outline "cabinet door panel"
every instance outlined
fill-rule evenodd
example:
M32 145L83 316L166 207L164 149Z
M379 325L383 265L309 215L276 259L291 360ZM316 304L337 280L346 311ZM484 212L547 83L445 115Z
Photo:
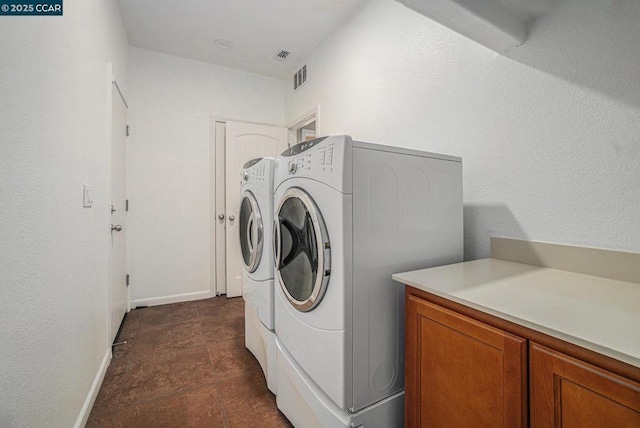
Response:
M520 338L417 298L410 296L407 303L407 380L406 384L407 426L434 427L452 426L459 427L521 427L527 425L526 387L526 341Z
M532 342L530 346L531 384L531 426L537 428L566 427L594 428L609 427L640 427L640 384Z

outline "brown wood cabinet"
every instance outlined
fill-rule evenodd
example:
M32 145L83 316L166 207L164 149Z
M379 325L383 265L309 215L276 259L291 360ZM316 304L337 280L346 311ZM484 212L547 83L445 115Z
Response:
M407 405L406 422L409 427L524 427L527 422L526 340L412 296L407 301L408 314L407 323L407 368L406 401Z
M640 427L640 369L484 313L407 286L406 302L405 397L405 426L410 427L582 427ZM552 348L572 354L568 355Z
M640 428L640 384L535 343L530 343L531 399L531 427L559 427L594 428L610 427L623 428Z

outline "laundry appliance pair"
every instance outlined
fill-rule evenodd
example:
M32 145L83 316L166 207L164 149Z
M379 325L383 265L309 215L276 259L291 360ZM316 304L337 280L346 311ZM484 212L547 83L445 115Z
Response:
M404 288L390 279L393 273L462 261L462 167L461 158L354 141L348 135L314 139L291 147L276 159L273 204L274 217L275 297L276 399L278 407L296 427L403 427L404 398Z

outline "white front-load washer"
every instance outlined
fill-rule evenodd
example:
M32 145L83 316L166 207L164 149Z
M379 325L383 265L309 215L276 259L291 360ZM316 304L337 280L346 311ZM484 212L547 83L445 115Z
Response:
M404 395L404 288L390 279L393 273L462 261L462 167L461 158L354 141L348 135L315 139L292 147L277 157L274 184L276 283L276 306L278 407L295 425L335 427L363 424L370 427L402 426Z
M274 158L258 158L246 162L243 166L241 182L241 200L239 214L239 234L243 267L242 278L243 297L245 301L245 345L254 355L259 362L267 380L268 389L276 393L276 351L274 325L274 272L272 239L273 233L273 183L275 162Z

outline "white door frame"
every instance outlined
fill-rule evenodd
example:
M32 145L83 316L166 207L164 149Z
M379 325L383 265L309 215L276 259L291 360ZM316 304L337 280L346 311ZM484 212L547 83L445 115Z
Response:
M289 146L295 145L297 142L297 131L310 123L314 121L316 122L316 136L321 136L320 119L320 106L316 104L316 107L289 123L286 127L289 131Z
M126 107L128 108L128 104L121 89L118 84L113 69L113 64L109 62L107 65L107 107L107 184L107 194L109 198L105 208L106 212L109 213L105 228L108 233L106 242L108 251L107 269L108 273L107 292L108 301L107 302L107 315L106 319L107 323L107 346L111 353L111 339L112 333L111 328L112 320L111 303L112 269L111 218L110 208L112 197L112 168L113 162L112 155L113 137L112 133L113 109L114 100L112 95L114 86L120 95ZM127 286L127 304L126 311L129 312L131 308L130 290Z

